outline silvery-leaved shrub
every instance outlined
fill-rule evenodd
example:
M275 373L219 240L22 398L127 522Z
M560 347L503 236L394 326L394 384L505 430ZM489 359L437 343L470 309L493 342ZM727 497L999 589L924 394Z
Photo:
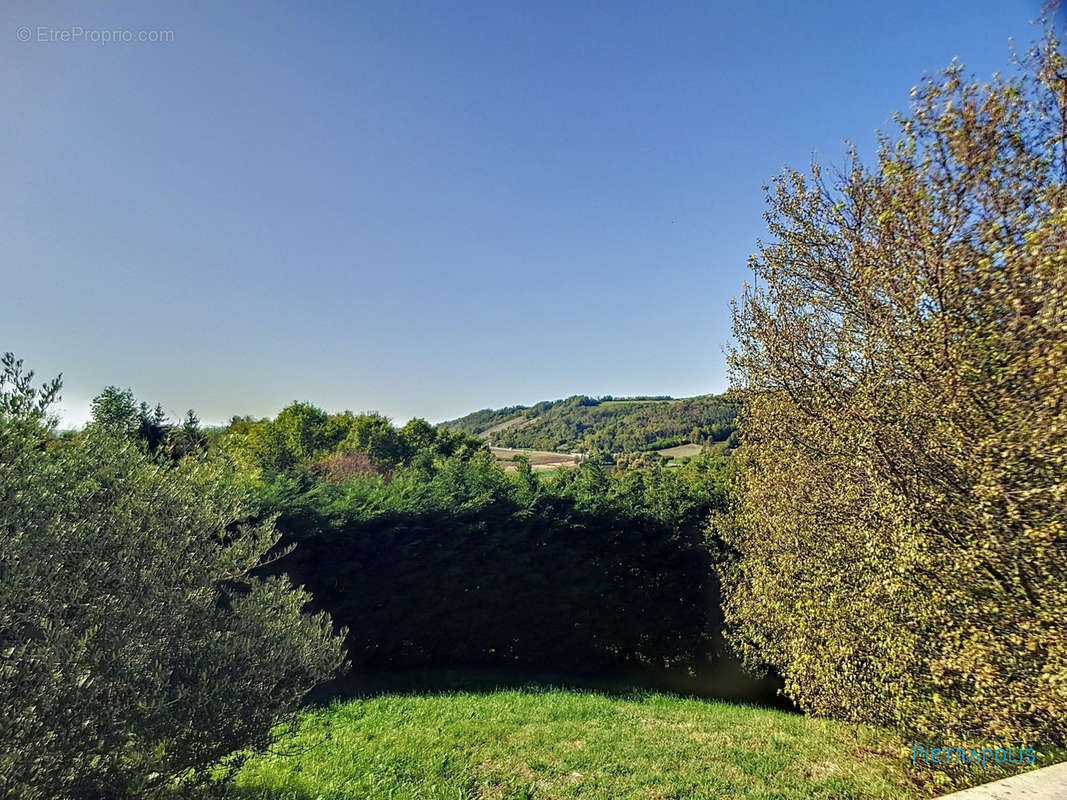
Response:
M258 579L252 575L279 539L271 523L259 522L223 466L199 455L172 460L149 454L143 443L98 424L72 436L57 437L47 412L59 383L36 389L10 353L0 367L0 797L23 799L153 797L217 785L241 760L232 753L267 746L310 688L334 675L344 662L341 640L325 615L303 613L309 596L280 578Z

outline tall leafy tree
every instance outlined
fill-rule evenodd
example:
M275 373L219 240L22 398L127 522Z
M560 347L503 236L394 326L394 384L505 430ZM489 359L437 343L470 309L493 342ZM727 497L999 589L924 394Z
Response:
M1052 32L1022 60L1018 76L977 84L957 64L914 89L912 108L882 140L876 164L868 169L854 157L841 173L787 171L768 190L770 238L751 261L756 281L735 306L736 348L730 357L735 385L745 398L738 508L726 536L740 557L725 573L733 640L751 661L772 665L785 675L788 693L813 712L898 725L929 734L950 732L1065 743L1067 730L1067 64Z

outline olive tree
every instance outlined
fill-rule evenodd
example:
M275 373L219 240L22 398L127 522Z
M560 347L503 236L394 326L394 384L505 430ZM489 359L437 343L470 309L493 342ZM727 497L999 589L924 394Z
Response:
M738 559L723 569L726 619L737 647L752 663L772 666L785 677L787 693L811 712L899 726L925 734L955 733L1064 744L1067 739L1067 63L1050 27L1041 43L1018 61L1013 75L978 84L957 63L914 89L910 112L898 115L871 168L852 155L841 170L786 171L768 190L769 239L750 260L755 280L734 306L735 347L730 355L732 380L745 402L734 517L723 533Z
M272 523L259 521L227 475L227 468L200 455L175 462L151 455L143 443L97 425L74 437L56 438L46 409L60 387L55 382L37 390L10 353L3 358L0 380L0 797L85 798L153 797L173 790L185 796L199 786L215 785L241 763L237 751L266 747L311 687L334 675L343 663L342 641L325 615L302 613L309 596L282 578L259 579L253 575L278 542Z

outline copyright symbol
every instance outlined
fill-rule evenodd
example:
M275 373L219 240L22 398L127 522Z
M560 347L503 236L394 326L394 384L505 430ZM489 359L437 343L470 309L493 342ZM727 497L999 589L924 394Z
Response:
M17 41L26 42L30 41L32 33L30 28L26 26L19 26L16 32Z

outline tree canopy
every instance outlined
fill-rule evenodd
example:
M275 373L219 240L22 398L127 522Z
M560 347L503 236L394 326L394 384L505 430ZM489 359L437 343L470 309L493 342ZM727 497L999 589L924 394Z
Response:
M736 645L752 660L782 671L790 694L811 711L936 733L982 734L1015 741L1067 741L1067 187L1067 63L1052 33L1024 58L1019 75L980 85L957 64L914 89L911 113L899 115L870 169L853 156L844 171L786 171L768 191L770 235L751 262L755 281L735 306L736 347L731 356L732 378L744 404L736 514L725 535L740 558L726 569L727 613Z
M100 418L80 434L57 439L47 411L60 389L57 381L36 389L18 361L7 354L0 377L0 797L41 798L153 797L175 791L184 796L236 766L245 748L262 749L275 739L278 723L291 719L308 689L333 676L344 661L340 638L325 615L302 613L310 597L284 577L260 578L254 573L275 556L279 535L233 478L230 465L200 453L176 460L152 451L151 440L137 438L139 409L124 392L109 392L94 407Z

